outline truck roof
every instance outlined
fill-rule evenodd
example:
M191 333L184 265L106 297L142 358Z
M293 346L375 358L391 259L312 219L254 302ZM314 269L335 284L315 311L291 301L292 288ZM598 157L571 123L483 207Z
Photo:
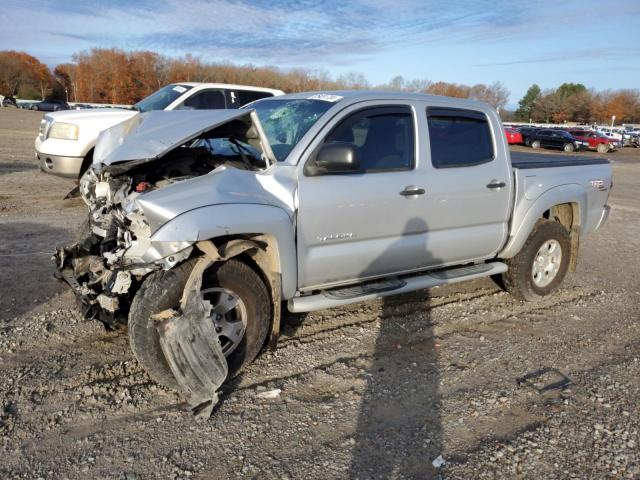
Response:
M197 82L174 82L171 84L178 85L184 85L192 87L199 87L204 86L208 88L220 88L242 90L251 90L258 91L267 92L271 93L275 95L280 95L284 93L283 91L276 89L246 85L231 84L221 83Z
M332 90L330 91L314 91L286 94L277 99L311 99L314 97L321 99L320 96L326 96L327 100L336 102L347 100L351 103L373 100L404 100L409 101L413 100L442 102L444 100L453 106L457 106L461 108L472 106L494 108L485 102L464 98L458 98L420 93L398 92L379 90Z

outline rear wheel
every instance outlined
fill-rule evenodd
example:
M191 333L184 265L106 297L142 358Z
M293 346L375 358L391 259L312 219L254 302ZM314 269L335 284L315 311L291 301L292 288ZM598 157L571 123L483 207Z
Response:
M254 360L264 343L269 329L271 314L270 298L266 287L259 275L247 265L239 260L232 259L223 263L216 263L204 272L201 291L205 300L209 301L212 306L211 320L216 327L223 351L227 359L230 377L240 372L243 368ZM170 308L178 308L184 287L196 261L195 259L185 262L172 270L157 272L147 277L134 298L129 315L129 334L131 347L135 356L143 367L155 381L169 388L177 389L178 385L164 357L160 344L159 335L151 318L155 314Z
M531 301L551 293L557 289L565 277L568 267L570 255L570 240L569 233L564 226L557 222L548 220L541 220L535 227L519 253L507 261L509 269L502 276L502 283L507 291L522 300Z
M531 141L531 147L535 149L541 148L540 147L541 145L539 140L535 140Z
M575 146L571 143L567 143L563 146L563 150L568 153L574 152L575 150Z
M602 153L600 154L608 153L610 149L610 145L609 144L601 143L597 145L597 152Z

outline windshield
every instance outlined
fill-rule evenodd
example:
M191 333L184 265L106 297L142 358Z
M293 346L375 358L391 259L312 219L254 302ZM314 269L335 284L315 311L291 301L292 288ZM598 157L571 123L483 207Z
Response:
M185 85L170 84L155 92L134 105L133 109L141 112L145 112L157 110L163 110L179 97L192 88L191 86Z
M273 152L278 161L283 161L304 135L326 111L335 104L329 101L304 99L286 100L270 99L257 101L243 108L255 109L257 113Z

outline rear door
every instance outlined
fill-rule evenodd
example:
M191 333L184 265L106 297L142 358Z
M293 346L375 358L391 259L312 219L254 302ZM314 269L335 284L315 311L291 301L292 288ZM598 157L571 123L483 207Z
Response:
M552 141L551 135L551 131L549 130L541 130L538 134L538 138L542 147L549 147L553 146Z
M425 111L429 143L425 142L421 160L428 164L426 179L425 209L423 213L427 226L424 242L424 249L419 258L421 264L431 267L461 263L494 257L504 244L508 235L508 222L511 209L512 175L507 146L503 135L495 135L501 131L500 120L480 110L452 108L428 107Z

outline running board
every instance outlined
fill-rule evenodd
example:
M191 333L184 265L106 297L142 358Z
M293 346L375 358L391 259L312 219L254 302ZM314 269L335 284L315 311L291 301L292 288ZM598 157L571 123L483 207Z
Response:
M449 284L460 282L502 273L507 271L507 265L501 262L494 262L433 271L410 277L394 278L370 282L358 285L322 291L318 294L296 297L288 301L288 310L295 313L315 311L369 300Z

